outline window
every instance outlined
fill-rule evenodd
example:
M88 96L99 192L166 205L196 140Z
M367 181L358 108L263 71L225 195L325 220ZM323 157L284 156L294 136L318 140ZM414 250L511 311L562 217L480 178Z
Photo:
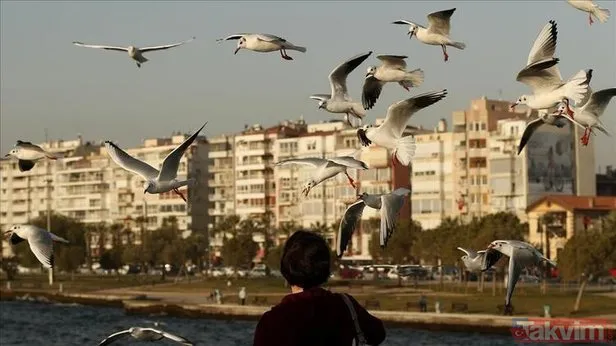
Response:
M486 123L481 123L481 130L486 130L487 126L486 127Z
M489 194L486 193L482 194L482 204L488 204L488 195Z
M307 149L308 151L312 150L316 150L316 141L312 141L314 142L307 143Z
M482 183L483 185L487 185L487 177L488 176L484 175L482 177Z

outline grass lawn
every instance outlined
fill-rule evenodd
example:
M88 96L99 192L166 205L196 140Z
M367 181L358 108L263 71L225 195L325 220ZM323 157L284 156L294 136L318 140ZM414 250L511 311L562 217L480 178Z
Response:
M289 291L282 278L231 279L232 287L227 287L227 278L213 278L191 277L189 282L185 277L180 282L174 283L175 277L168 277L164 283L156 276L132 275L106 276L75 275L73 281L70 275L57 275L53 288L48 285L46 275L20 275L12 283L12 289L56 290L61 282L65 291L76 292L88 292L111 289L128 288L144 292L158 292L197 293L202 292L205 296L218 287L229 300L236 301L239 287L246 287L249 303L253 303L255 295L260 297L258 304L273 305L279 302ZM427 297L428 311L434 311L436 300L440 303L440 312L452 312L452 304L467 304L467 313L480 313L499 314L497 306L504 304L505 290L500 282L493 296L491 283L487 283L483 292L477 292L477 287L467 287L458 283L446 283L442 289L435 283L413 287L411 283L406 283L401 287L397 287L397 282L388 280L378 281L358 281L352 282L331 280L326 287L335 292L349 292L363 305L369 304L368 309L407 311L419 311L419 298L422 293ZM569 317L577 295L577 290L564 290L557 287L549 287L547 294L543 295L538 287L519 285L516 289L512 300L515 315L543 316L543 305L551 305L551 314L555 317ZM609 297L585 292L580 309L575 316L586 316L616 314L616 299ZM6 288L6 278L0 278L0 286Z

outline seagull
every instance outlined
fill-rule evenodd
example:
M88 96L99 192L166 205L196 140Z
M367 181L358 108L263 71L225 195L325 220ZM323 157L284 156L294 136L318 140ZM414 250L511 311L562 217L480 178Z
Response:
M347 76L372 54L372 51L360 54L351 58L338 66L330 73L329 78L331 89L331 94L315 94L310 96L311 99L320 100L318 109L324 109L331 113L342 113L346 114L345 119L352 128L353 126L350 121L350 116L352 115L358 118L361 122L366 113L362 105L352 101L348 94L347 87Z
M484 250L478 251L476 252L472 250L460 247L456 248L466 254L460 257L468 271L474 272L481 271L483 261L483 257L485 256L486 251Z
M612 97L616 96L616 88L610 88L591 93L590 99L580 107L575 109L575 122L572 118L567 118L572 121L577 125L584 129L584 134L581 138L581 141L584 146L588 145L590 137L594 128L602 132L607 136L611 136L604 125L599 118L604 112ZM561 103L557 110L557 114L551 114L555 116L563 115L566 110L565 104Z
M601 23L605 23L610 16L610 10L606 9L600 7L591 0L566 0L569 4L577 9L588 13L589 25L592 25L594 21L593 22L592 16L595 16Z
M380 224L380 244L381 248L385 247L395 228L398 215L405 201L406 196L412 191L406 188L399 188L387 194L371 194L363 193L357 196L358 200L349 206L345 212L340 224L337 236L337 255L339 259L345 251L355 229L357 223L361 218L365 206L380 210L381 223Z
M100 343L99 346L107 345L126 335L130 335L135 339L141 341L150 341L150 342L162 340L164 338L169 339L181 344L189 346L193 346L193 343L186 339L180 336L175 335L167 332L152 328L133 327L113 334L109 336Z
M18 167L21 172L30 171L34 167L36 162L45 158L53 160L57 160L59 156L48 152L43 149L39 146L29 142L18 140L15 146L5 157L10 157L12 156L18 159Z
M305 47L297 46L280 37L274 35L261 33L259 34L244 33L240 34L231 35L223 39L218 39L219 42L229 40L238 40L237 47L233 54L236 54L242 48L258 52L267 52L280 51L281 57L286 60L293 60L293 58L287 55L286 50L294 50L304 53L308 50Z
M518 74L516 80L529 86L533 91L533 95L521 95L516 102L509 107L512 112L518 104L523 104L542 113L546 113L550 108L555 107L563 100L567 105L567 112L572 118L574 114L569 105L570 98L578 105L585 96L592 74L592 69L587 71L581 70L571 78L568 82L564 83L557 65L559 59L553 57L556 48L557 36L557 23L552 19L542 29L534 43L529 54L527 64Z
M365 125L357 130L357 135L360 141L363 146L368 146L373 143L386 148L392 150L392 165L395 165L396 159L405 166L411 165L410 164L416 148L414 136L410 135L402 138L402 136L407 126L407 122L414 113L439 101L447 96L447 89L441 91L425 93L393 104L388 108L387 114L384 122L376 128L371 125Z
M409 25L409 38L412 38L414 34L420 42L431 45L440 45L442 48L444 56L444 61L448 61L449 57L446 50L446 46L451 46L461 50L465 49L466 45L465 43L452 41L449 36L451 24L450 25L450 20L456 8L427 14L427 17L429 22L428 29L418 24L405 20L398 20L393 22L392 24L398 24Z
M45 268L52 268L54 264L53 247L53 241L69 243L69 241L46 230L32 225L14 225L4 234L10 234L9 241L12 246L24 241L27 241L33 254Z
M196 38L192 36L192 38L182 42L165 45L148 47L139 48L134 46L122 47L117 46L97 45L87 44L80 42L74 40L73 44L81 47L92 48L110 50L119 51L123 51L128 53L129 57L136 61L137 66L140 68L142 64L149 60L143 56L143 52L144 53L151 51L165 50L171 48L179 46L192 41Z
M195 183L194 178L182 181L177 180L177 172L182 155L194 141L199 133L205 126L207 121L203 126L166 156L164 160L160 171L146 163L131 156L111 141L105 141L105 145L108 153L114 162L127 171L140 175L144 180L144 193L149 193L154 194L167 192L172 190L182 198L186 203L186 198L177 188L191 185Z
M421 69L417 69L410 71L406 71L407 64L404 59L408 58L407 56L387 55L380 55L376 58L382 61L382 65L378 67L369 65L364 83L362 97L362 103L365 109L371 109L380 95L383 87L387 82L398 82L408 92L410 87L418 87L424 82L424 73Z
M539 117L527 123L522 136L520 140L520 144L518 146L518 156L521 152L530 139L536 130L544 124L555 126L559 128L563 127L567 124L567 120L575 124L584 128L584 127L578 120L576 115L575 119L568 116L564 113L566 110L566 106L562 106L562 111L552 112L539 112L538 116Z
M556 268L556 263L546 258L533 246L525 242L513 240L496 240L490 243L485 253L481 270L485 271L490 268L504 255L509 257L507 288L505 310L505 314L511 314L511 299L515 286L523 268L539 264L544 261Z
M367 170L368 166L363 162L358 160L354 157L359 151L359 150L352 156L342 156L326 159L314 157L308 158L296 158L284 160L276 163L276 166L280 166L292 164L305 165L310 166L315 169L312 176L305 184L302 190L303 196L307 196L310 190L320 183L335 176L340 173L344 173L347 177L351 186L356 189L357 187L354 180L348 174L347 169L351 168Z

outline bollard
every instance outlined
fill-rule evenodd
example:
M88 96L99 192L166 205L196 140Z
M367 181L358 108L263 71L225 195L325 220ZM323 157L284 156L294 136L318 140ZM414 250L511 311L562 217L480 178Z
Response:
M441 313L440 308L440 303L441 302L437 301L435 303L435 312L437 313Z
M551 318L551 306L547 304L545 305L544 306L544 317L547 318Z

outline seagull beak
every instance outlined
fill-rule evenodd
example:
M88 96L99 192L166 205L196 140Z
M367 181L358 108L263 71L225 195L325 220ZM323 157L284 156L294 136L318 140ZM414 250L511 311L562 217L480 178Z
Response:
M518 104L518 102L514 103L509 106L509 111L512 112L516 109L515 108Z
M237 53L240 49L240 47L237 47L234 52L234 55L237 54Z
M7 158L5 157L9 157L12 155L9 154L7 154L3 157Z
M147 191L147 190L146 188L144 191L144 195Z

